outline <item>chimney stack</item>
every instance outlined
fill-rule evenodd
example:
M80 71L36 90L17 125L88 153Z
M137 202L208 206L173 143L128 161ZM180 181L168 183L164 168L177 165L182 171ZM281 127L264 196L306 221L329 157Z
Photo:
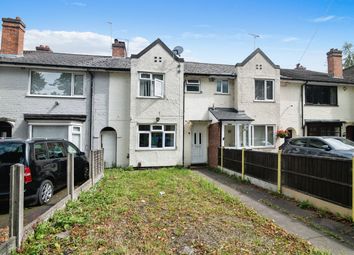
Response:
M336 78L343 78L342 56L342 51L335 49L332 48L327 54L328 68L328 74L333 77Z
M25 27L26 27L20 17L16 17L15 19L11 18L2 18L2 32L1 47L0 54L8 55L21 56L23 55L24 41Z
M127 53L125 43L125 42L117 40L119 39L114 39L114 43L112 45L112 57L120 57L122 58L127 57Z
M49 52L53 52L48 45L40 45L35 47L36 51Z

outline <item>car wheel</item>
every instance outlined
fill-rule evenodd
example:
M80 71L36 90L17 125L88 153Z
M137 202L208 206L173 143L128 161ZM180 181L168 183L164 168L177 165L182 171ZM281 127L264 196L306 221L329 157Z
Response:
M38 199L38 203L41 205L46 204L49 202L53 195L54 191L54 187L53 183L49 180L44 180L41 184L39 188L37 193Z

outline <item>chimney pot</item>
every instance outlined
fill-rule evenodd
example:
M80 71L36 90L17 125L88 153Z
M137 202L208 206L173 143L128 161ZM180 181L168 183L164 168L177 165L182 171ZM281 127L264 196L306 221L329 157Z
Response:
M114 43L112 45L112 57L123 57L121 58L127 57L127 53L125 43L125 42L117 40L119 39L114 39Z
M331 48L329 52L327 54L328 70L328 74L333 77L336 78L343 78L343 74L342 57L342 51L334 48Z
M36 46L35 50L36 48L36 51L53 52L52 51L48 45L38 45L40 46Z
M15 55L19 56L23 55L24 40L25 28L26 27L20 17L16 17L15 19L11 18L2 18L2 31L1 48L0 53L6 55Z

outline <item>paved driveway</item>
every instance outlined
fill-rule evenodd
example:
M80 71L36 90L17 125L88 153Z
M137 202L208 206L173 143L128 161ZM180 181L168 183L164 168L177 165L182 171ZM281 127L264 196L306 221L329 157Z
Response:
M54 194L49 204L46 205L29 207L25 208L24 213L24 225L26 225L34 220L39 216L49 209L59 201L66 196L68 190L64 189ZM9 220L9 208L7 204L0 204L0 228L3 228L8 226Z

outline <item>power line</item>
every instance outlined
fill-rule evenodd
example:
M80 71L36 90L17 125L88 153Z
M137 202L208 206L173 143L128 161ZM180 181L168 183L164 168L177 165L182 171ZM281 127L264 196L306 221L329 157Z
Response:
M301 63L301 62L303 58L307 52L314 39L317 34L319 30L320 23L317 23L316 27L314 32L310 38L305 48L303 53L300 58L298 62ZM325 11L324 15L327 15L328 12L334 1L335 0L331 0L328 5Z

